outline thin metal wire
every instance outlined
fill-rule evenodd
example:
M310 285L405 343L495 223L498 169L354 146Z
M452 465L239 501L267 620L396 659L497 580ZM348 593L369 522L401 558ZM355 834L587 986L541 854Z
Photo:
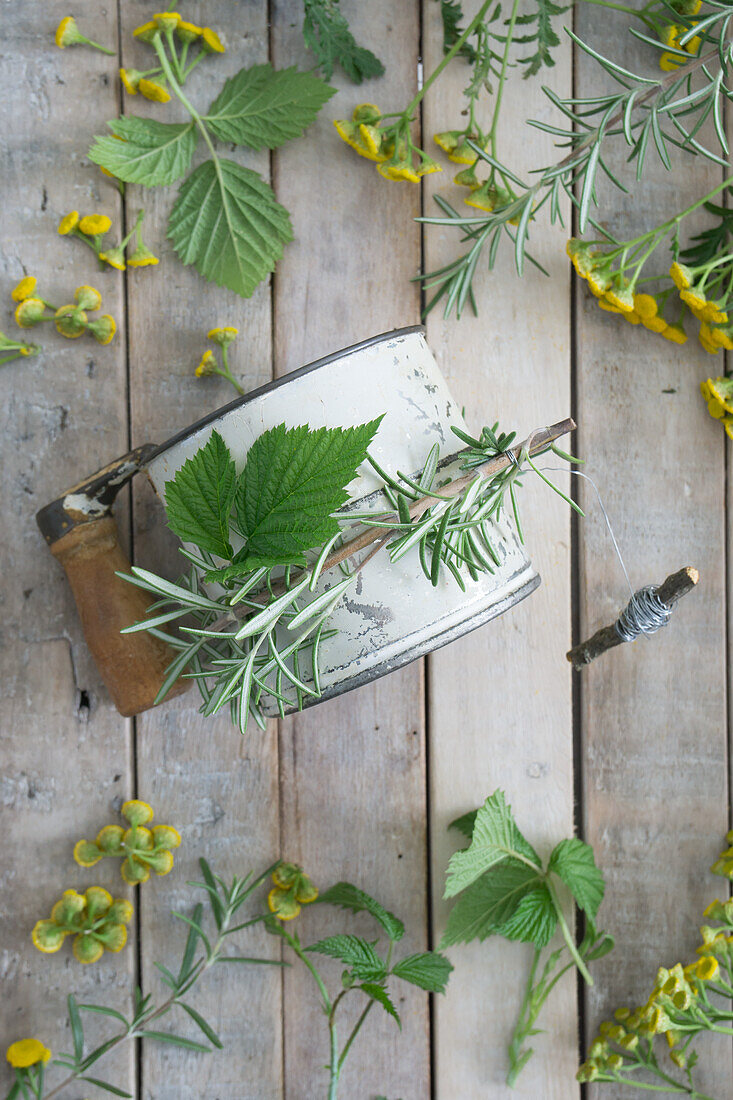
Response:
M617 557L622 569L632 597L626 606L620 613L614 625L616 632L623 641L633 641L642 634L651 635L668 623L673 610L661 600L657 593L657 586L649 585L634 591L619 547L597 485L590 476L578 470L553 467L542 467L542 472L568 472L589 482L593 488Z

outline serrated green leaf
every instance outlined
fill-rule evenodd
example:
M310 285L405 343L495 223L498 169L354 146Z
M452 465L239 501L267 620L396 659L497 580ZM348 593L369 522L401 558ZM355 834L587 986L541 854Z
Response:
M369 996L372 1000L376 1001L394 1018L401 1030L401 1019L385 987L379 984L366 982L361 984L359 988Z
M223 141L248 146L258 150L264 148L275 149L289 140L297 137L313 122L321 108L336 91L312 74L299 72L295 67L277 71L267 62L240 70L236 75L226 81L219 95L210 106L205 122L214 135Z
M275 267L282 254L284 244L293 239L289 213L277 202L270 186L254 172L226 159L203 162L182 184L169 218L168 235L183 264L194 265L203 277L244 297L250 297L257 286Z
M448 827L450 829L455 829L468 839L471 839L476 818L477 811L470 811L451 822Z
M247 545L247 564L252 568L282 564L305 565L304 552L325 542L339 531L338 521L330 515L348 500L347 486L353 479L380 422L382 418L351 428L321 428L311 431L307 425L289 429L282 424L265 432L255 440L247 455L245 467L237 482L236 501L237 526Z
M339 882L319 895L316 904L329 904L355 912L368 912L382 927L390 939L394 942L400 941L404 933L404 925L398 918L384 908L380 903L360 889L347 882Z
M130 116L120 118L107 123L115 136L98 136L88 153L90 160L111 172L117 179L150 187L170 184L184 175L189 168L197 140L197 132L193 121L183 124L171 124Z
M466 943L476 940L482 941L496 932L500 927L514 912L523 896L539 882L539 875L525 864L513 859L506 859L467 887L458 898L449 915L445 930L440 943L441 948L460 943Z
M331 78L335 64L339 65L351 81L359 85L365 79L380 76L384 73L384 67L380 60L369 50L357 44L350 30L349 25L338 6L338 0L305 0L304 9L303 37L306 45L316 56L318 66L327 80Z
M445 897L452 897L463 890L487 870L509 857L518 858L520 862L527 859L537 869L540 865L539 857L518 829L502 791L496 790L477 812L471 843L467 849L457 852L451 857L448 867Z
M596 866L592 847L578 838L570 838L560 842L552 852L549 863L549 869L561 878L573 895L579 907L594 920L604 896L605 885L602 873Z
M386 975L386 968L384 962L378 955L372 945L359 936L348 934L341 934L328 937L307 947L306 951L325 955L332 958L338 959L351 969L356 979L363 981L378 981Z
M495 931L507 939L533 943L539 948L546 946L554 934L557 923L557 915L552 898L546 886L542 885L523 895L510 918Z
M411 955L399 961L392 969L392 974L429 992L443 993L453 966L445 956L436 952L426 952Z
M177 471L174 479L166 484L165 501L169 528L182 540L192 542L201 548L230 559L233 553L229 540L229 522L236 486L236 470L228 448L217 431L213 431L207 443Z

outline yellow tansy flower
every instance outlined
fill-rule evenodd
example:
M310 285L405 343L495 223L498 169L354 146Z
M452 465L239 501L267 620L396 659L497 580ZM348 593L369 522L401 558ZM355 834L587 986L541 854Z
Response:
M196 377L201 377L210 376L216 372L218 365L212 349L207 349L203 354L200 362L195 371Z
M132 799L123 803L120 812L132 826L138 826L145 825L153 819L154 813L152 806L143 800L137 799Z
M120 68L119 75L125 89L130 95L136 95L138 91L138 87L141 77L137 70Z
M169 102L171 98L170 94L162 84L156 81L147 78L143 78L139 81L138 88L139 92L147 99L156 102L165 103Z
M57 952L62 946L67 933L62 929L51 919L38 920L32 929L31 936L34 945L40 952L49 954Z
M33 1038L26 1038L14 1042L7 1048L6 1057L11 1066L17 1069L27 1068L40 1062L47 1063L51 1057L52 1052L40 1040Z
M16 302L20 302L32 296L34 290L36 286L37 282L36 278L32 276L27 276L21 279L11 293L12 300Z
M185 43L191 43L200 37L203 32L203 28L185 20L181 19L176 28L176 33L179 39Z
M181 20L181 16L178 12L171 11L153 14L153 21L158 28L163 31L172 31L177 27Z
M232 343L240 331L231 325L226 327L221 327L210 329L206 337L220 346L225 347Z
M605 293L605 299L624 313L632 313L634 310L634 298L633 294L628 288L617 286L611 286Z
M79 224L79 212L74 210L67 214L60 220L57 231L59 235L67 235Z
M15 313L15 319L20 328L30 328L44 319L45 308L45 304L42 300L32 297L28 297L21 301L16 308Z
M713 957L708 955L700 958L695 966L695 975L702 980L707 981L714 979L718 973L719 969L719 962Z
M666 339L677 344L682 345L687 342L687 335L681 325L677 324L668 324L660 334Z
M97 289L87 285L83 285L75 289L74 296L74 301L80 308L90 311L97 311L101 306L102 302L102 298L100 293Z
M73 851L73 859L81 866L87 868L93 866L103 858L103 854L99 849L97 845L91 843L85 839L81 839L75 845Z
M130 258L127 259L127 265L130 267L138 267L153 266L159 264L159 258L154 255L145 245L138 245Z
M221 53L225 53L225 47L217 33L212 29L208 27L204 27L201 34L202 46L205 52Z
M99 259L120 271L124 271L126 267L124 252L118 245L117 247L99 253Z
M681 290L691 287L694 279L694 275L691 269L685 265L675 261L670 268L669 273L677 288Z
M651 295L642 293L633 295L633 308L638 315L642 318L642 321L654 318L658 312L658 306L657 299Z
M90 964L94 963L100 959L104 951L102 943L97 939L83 933L79 933L75 938L72 947L75 958L81 963L86 964Z
M103 345L108 345L114 337L116 332L116 323L113 317L109 314L105 314L88 324L88 329L97 342Z
M134 29L133 36L147 42L151 41L154 35L160 32L154 21L149 21Z
M653 332L661 334L667 329L667 323L660 315L650 317L641 317L641 321L644 327Z
M68 304L57 309L54 316L57 331L66 338L73 339L79 338L84 332L87 326L86 313L75 304Z
M111 227L111 220L107 215L92 214L84 217L80 220L79 225L80 231L90 236L100 236L106 234Z

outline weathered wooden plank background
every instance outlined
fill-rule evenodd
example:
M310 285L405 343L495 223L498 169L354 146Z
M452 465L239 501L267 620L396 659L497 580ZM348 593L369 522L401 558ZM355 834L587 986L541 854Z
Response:
M330 123L365 98L393 111L413 94L420 56L429 71L440 54L435 0L341 0L358 38L384 58L387 76L359 90L335 76L339 92L306 137L271 156L243 154L245 163L271 176L279 198L292 211L296 234L274 279L245 304L179 265L164 239L171 192L128 188L125 200L85 157L90 137L123 107L113 60L91 51L56 51L51 34L68 9L59 1L4 2L1 269L4 301L17 278L33 272L52 301L84 281L102 286L106 308L122 321L111 348L46 336L43 358L0 371L3 428L2 527L2 805L3 1033L40 1035L57 1050L66 1048L63 994L122 1001L138 975L146 987L156 982L153 961L175 960L183 938L166 914L184 904L202 852L225 874L261 867L279 855L302 862L320 885L350 877L404 917L413 949L437 942L445 919L441 882L451 846L446 824L498 786L505 788L523 826L544 851L578 824L595 848L609 884L603 922L616 933L618 950L597 967L597 988L581 998L571 977L557 989L537 1051L514 1097L574 1100L579 1043L611 1007L644 996L656 965L692 954L698 914L714 892L706 873L728 820L724 446L695 393L704 358L604 316L570 280L559 230L537 229L532 243L553 279L531 272L518 284L506 256L494 276L479 279L479 319L428 318L428 339L472 426L498 418L523 432L573 412L580 425L578 444L603 494L635 582L645 584L688 562L701 568L704 583L676 615L675 628L652 642L619 649L586 673L576 693L564 657L574 622L583 634L614 616L626 593L591 491L579 491L589 517L575 527L562 503L531 486L524 509L529 547L545 581L538 593L503 619L385 680L240 740L225 718L201 720L193 693L131 723L116 715L86 652L67 585L36 532L33 513L68 484L133 445L165 437L230 398L225 383L192 376L205 332L217 323L240 327L232 359L247 388L354 341L419 320L420 295L410 276L447 260L456 241L411 219L451 186L446 171L419 188L388 183L341 146ZM267 969L210 977L198 1000L226 1044L226 1053L203 1058L155 1045L125 1051L105 1074L143 1100L306 1100L324 1094L324 1031L311 988L299 973ZM450 952L456 968L445 998L404 992L402 1033L375 1012L346 1065L344 1097L504 1098L505 1047L529 959L528 949L502 941ZM67 955L41 957L30 945L29 930L66 885L87 885L70 859L74 839L91 834L132 792L148 800L185 835L175 874L141 890L136 948L82 971ZM191 78L194 94L253 61L309 65L298 31L302 10L297 0L212 0L187 4L186 15L224 30L229 52ZM141 204L146 208L146 239L163 259L159 269L97 275L83 245L56 237L55 224L68 209L98 210L131 225ZM117 512L137 562L174 572L176 552L150 488L140 480ZM120 64L140 65L145 49L130 34L154 9L142 0L80 1L74 13L91 37L118 47ZM539 84L515 84L507 99L500 140L521 170L553 155L548 138L532 130L515 139L524 116L548 117ZM692 198L718 178L715 168L687 165L683 174L653 176L638 202L622 204L615 229L648 224L667 196ZM421 117L427 136L456 122L464 76L457 70L428 94ZM563 94L591 92L599 74L564 41L550 83ZM721 1042L704 1062L704 1088L730 1096L730 1056ZM581 35L598 35L602 15L582 6L575 17ZM303 916L303 934L326 934L324 910ZM252 952L275 953L274 942L252 935ZM160 110L137 98L133 111L160 117ZM629 50L619 26L617 50Z

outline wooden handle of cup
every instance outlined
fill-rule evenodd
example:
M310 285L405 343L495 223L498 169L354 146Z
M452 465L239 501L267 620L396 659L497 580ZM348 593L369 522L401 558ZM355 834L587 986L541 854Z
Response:
M130 562L119 545L117 526L113 516L107 516L79 524L51 545L50 550L64 568L73 592L87 643L103 680L118 711L124 716L133 716L151 707L164 680L166 670L174 656L174 651L159 639L143 631L125 635L120 633L121 629L145 618L151 600L145 592L116 576L117 572L130 572ZM181 694L189 687L189 681L178 679L165 698Z

